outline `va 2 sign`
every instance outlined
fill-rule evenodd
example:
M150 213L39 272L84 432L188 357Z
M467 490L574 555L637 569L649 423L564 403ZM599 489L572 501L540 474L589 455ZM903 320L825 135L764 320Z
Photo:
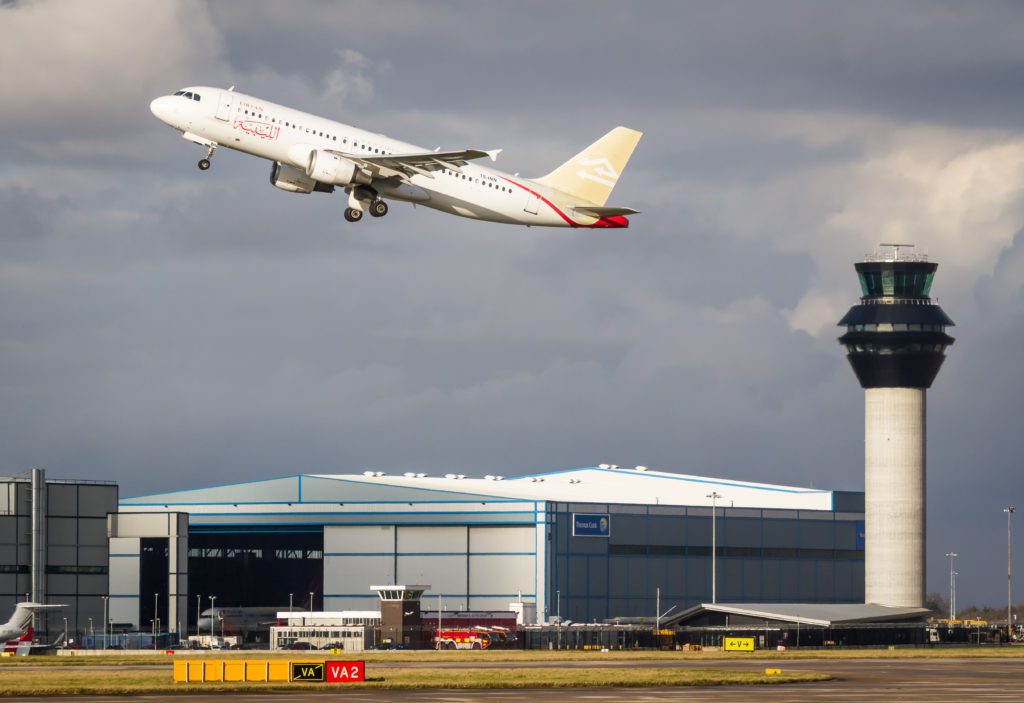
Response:
M359 682L365 681L365 662L361 661L325 661L326 673L326 682L331 683L336 683Z

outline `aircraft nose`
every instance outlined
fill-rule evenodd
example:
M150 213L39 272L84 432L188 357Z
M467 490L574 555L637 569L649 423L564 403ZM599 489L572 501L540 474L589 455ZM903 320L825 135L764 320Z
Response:
M159 119L167 123L172 111L172 104L173 98L170 96L162 96L153 100L150 105L151 112Z

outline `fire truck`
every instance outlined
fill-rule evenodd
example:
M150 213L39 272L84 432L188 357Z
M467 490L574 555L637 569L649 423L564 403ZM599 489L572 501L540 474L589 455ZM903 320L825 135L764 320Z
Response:
M434 631L435 649L444 650L482 650L511 647L515 644L516 638L514 633L509 629L495 626L491 627L476 626L465 628L446 628Z

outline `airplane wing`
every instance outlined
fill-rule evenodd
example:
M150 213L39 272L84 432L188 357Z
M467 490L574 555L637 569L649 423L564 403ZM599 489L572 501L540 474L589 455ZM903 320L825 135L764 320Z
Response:
M573 206L573 210L582 214L591 215L597 217L619 216L640 214L640 211L631 208L615 207L580 206Z
M426 152L407 154L394 154L374 156L355 154L333 150L332 152L356 163L373 174L374 178L388 179L396 177L406 181L416 174L434 178L433 171L444 169L456 170L471 160L489 157L494 162L501 149L487 151L481 150L470 149L466 150L442 152Z

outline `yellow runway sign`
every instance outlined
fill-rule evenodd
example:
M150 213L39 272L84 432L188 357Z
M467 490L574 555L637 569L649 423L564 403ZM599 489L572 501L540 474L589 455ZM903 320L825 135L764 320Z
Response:
M723 647L725 651L754 651L754 638L727 638L729 637L723 639Z

